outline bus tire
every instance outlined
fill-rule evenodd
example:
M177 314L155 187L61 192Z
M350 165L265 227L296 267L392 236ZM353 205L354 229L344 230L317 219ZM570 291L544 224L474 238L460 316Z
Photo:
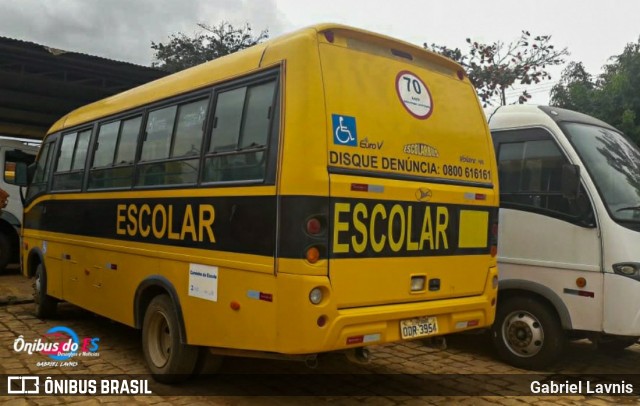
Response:
M52 317L56 314L57 306L57 300L47 294L47 277L46 272L42 263L39 263L35 272L33 285L34 291L35 314L37 318L46 319Z
M500 358L509 364L520 368L538 370L548 366L559 359L567 343L567 337L556 314L545 304L531 297L508 297L498 304L495 322L492 328L492 336L494 345Z
M198 357L198 347L181 343L180 336L180 324L174 304L168 295L162 294L153 298L146 309L142 329L142 343L145 360L155 380L162 383L177 383L188 379L194 371Z
M0 232L0 274L4 273L8 264L9 264L12 257L12 244L10 238L4 232Z
M219 355L215 355L210 352L207 347L200 347L197 361L192 376L206 375L213 374L217 373L222 367L223 357Z

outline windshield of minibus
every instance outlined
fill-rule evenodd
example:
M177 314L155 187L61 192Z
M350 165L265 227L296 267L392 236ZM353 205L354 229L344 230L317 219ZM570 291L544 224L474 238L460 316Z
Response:
M579 154L598 189L612 217L617 220L626 221L640 221L640 149L621 134L615 131L598 126L579 123L563 123L562 127Z

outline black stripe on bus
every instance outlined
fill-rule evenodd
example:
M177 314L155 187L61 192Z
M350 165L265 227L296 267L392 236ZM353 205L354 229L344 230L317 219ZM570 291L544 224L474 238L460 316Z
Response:
M275 255L276 196L238 197L133 198L84 200L43 200L25 214L25 228L73 235L175 246L271 256Z
M331 222L333 226L331 254L334 258L425 257L459 255L483 255L490 253L491 226L497 219L498 208L483 206L460 205L433 203L381 200L335 198L331 205ZM462 226L465 235L460 235L462 213L469 218Z
M497 217L497 208L488 207L400 201L309 196L230 196L224 197L127 198L118 199L42 200L25 213L24 228L64 234L154 244L161 246L172 246L299 259L303 259L308 248L314 246L319 248L322 258L360 258L405 257L488 254L490 247L461 248L458 235L461 211L487 212L488 227L478 232L487 234L487 241L491 241L490 226ZM306 229L307 220L317 218L322 226L319 234L310 235ZM276 244L277 227L280 241Z

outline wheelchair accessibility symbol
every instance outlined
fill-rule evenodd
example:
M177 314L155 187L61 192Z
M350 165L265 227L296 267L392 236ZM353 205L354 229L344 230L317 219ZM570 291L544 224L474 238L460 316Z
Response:
M334 144L338 145L353 146L357 146L357 140L356 121L355 117L333 114L332 117L333 132L334 138Z

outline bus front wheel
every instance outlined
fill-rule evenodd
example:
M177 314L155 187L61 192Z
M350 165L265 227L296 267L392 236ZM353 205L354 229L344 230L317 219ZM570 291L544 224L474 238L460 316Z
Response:
M146 310L142 330L142 339L143 351L146 362L154 378L158 381L164 383L176 383L188 379L194 371L198 355L198 347L181 343L180 336L180 323L173 303L168 295L164 294L153 298Z
M47 279L43 264L38 264L34 277L33 287L34 289L34 293L35 313L36 317L43 319L49 318L55 315L57 307L57 299L47 295Z
M527 369L541 369L553 363L558 359L567 343L566 333L563 329L557 316L547 305L531 297L508 297L498 304L495 322L492 329L492 336L494 344L499 356L506 362L517 367Z

